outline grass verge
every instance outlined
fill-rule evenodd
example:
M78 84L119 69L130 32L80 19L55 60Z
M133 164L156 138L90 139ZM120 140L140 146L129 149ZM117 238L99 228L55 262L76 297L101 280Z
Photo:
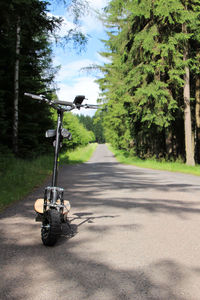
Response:
M73 151L68 151L60 155L61 164L66 164L64 163L71 164L82 163L88 161L92 155L95 150L97 146L97 143L93 143L86 146L87 147L82 147L78 148Z
M5 207L9 205L10 203L15 202L21 199L36 187L40 185L51 172L53 160L51 156L45 155L30 161L17 158L12 157L14 156L6 157L1 157L0 180L0 211Z
M112 151L116 158L120 163L134 165L139 167L153 169L170 171L171 172L177 172L195 175L200 177L200 165L193 166L189 166L183 163L179 162L174 162L158 161L155 159L147 159L143 160L139 158L131 156L127 151L114 149L112 146L108 145L109 149Z
M34 188L39 187L52 172L53 160L52 155L44 155L33 160L26 160L15 158L11 155L4 155L6 156L1 156L0 161L0 211L12 203L20 200L32 191ZM61 154L61 163L81 163L87 161L91 156L95 149L98 144L91 144L83 148L80 148L74 151Z

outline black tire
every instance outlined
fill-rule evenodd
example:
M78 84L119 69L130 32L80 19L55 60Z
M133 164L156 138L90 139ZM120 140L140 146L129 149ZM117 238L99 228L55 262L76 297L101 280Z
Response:
M42 225L41 231L41 235L42 241L45 246L54 246L58 238L61 233L61 221L59 212L55 209L49 209L45 214L44 219Z

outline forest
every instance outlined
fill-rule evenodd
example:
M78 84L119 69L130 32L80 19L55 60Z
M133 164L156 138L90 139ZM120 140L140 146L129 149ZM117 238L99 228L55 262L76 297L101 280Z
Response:
M53 67L52 58L52 40L60 40L56 34L56 30L62 23L62 18L52 16L48 14L50 2L37 0L0 0L0 37L1 41L0 46L0 126L1 130L0 149L1 156L13 153L16 157L27 158L33 158L49 152L51 148L49 140L45 139L45 131L51 128L55 128L56 116L55 112L47 105L23 96L25 92L36 94L41 94L52 100L57 98L56 94L55 77L58 68ZM94 133L90 132L81 124L76 116L69 113L65 115L64 124L71 132L73 137L72 141L65 142L68 148L75 148L78 146L83 146L95 140ZM78 31L78 25L74 30L67 33L62 42L68 42L72 40L82 47L85 42L85 38L82 33ZM63 0L52 1L58 4L62 2L69 6L74 14L74 25L78 22L80 7L85 2L77 0L68 4Z
M105 50L100 53L108 61L99 67L101 76L96 80L101 92L98 101L103 104L103 108L98 110L94 118L67 114L63 123L72 131L73 138L66 146L73 148L94 141L101 143L107 142L117 149L124 149L132 155L145 159L150 157L172 161L180 159L189 165L200 164L200 158L200 0L110 0L103 13L99 16L104 24L107 32L107 39L102 41L104 45ZM74 23L78 25L79 14L87 5L87 1L81 0L68 1L60 0L43 1L39 0L0 0L0 126L1 130L0 151L2 155L9 152L18 157L29 158L35 157L49 151L49 141L44 139L44 130L55 127L55 113L46 105L24 97L24 92L42 94L51 100L56 98L55 76L58 69L52 65L52 38L59 39L56 35L56 29L62 24L62 18L50 16L49 11L49 2L64 2L67 7L71 5L74 16ZM83 46L88 40L76 29L69 32L64 39L66 43L73 40L77 44Z
M200 70L199 66L200 60L200 1L196 0L111 0L106 8L102 19L107 29L108 40L104 40L106 50L100 54L109 61L100 69L103 74L98 80L101 90L100 102L104 103L103 121L106 139L116 148L123 149L143 159L151 157L158 159L174 160L181 159L189 165L193 165L200 162Z

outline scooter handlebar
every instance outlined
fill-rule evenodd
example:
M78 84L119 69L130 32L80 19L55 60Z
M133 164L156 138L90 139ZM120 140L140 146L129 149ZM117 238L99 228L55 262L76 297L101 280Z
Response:
M101 106L97 105L90 104L87 104L83 105L84 108L89 109L97 109Z
M24 93L24 95L33 99L39 100L42 101L42 100L48 102L50 104L55 104L65 106L75 107L75 106L72 102L64 101L52 101L45 98L44 96L36 95L29 93Z
M24 93L24 95L33 99L40 100L44 100L43 97L29 93Z
M55 104L58 104L64 106L70 106L75 108L75 106L72 102L64 101L54 101Z
M44 96L40 95L36 95L29 93L24 93L24 95L33 99L35 99L41 101L47 102L48 104L56 109L59 107L62 107L65 111L64 106L66 106L66 111L68 111L78 108L76 109L85 108L94 109L98 109L99 107L98 105L86 104L76 104L72 102L64 101L56 100L58 101L52 101L45 98Z

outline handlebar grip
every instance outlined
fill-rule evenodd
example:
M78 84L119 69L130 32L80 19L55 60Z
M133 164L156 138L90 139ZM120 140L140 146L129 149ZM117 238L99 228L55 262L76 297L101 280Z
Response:
M97 109L101 106L99 105L87 104L86 103L85 108L92 109Z
M69 106L74 107L74 104L72 102L62 101L54 101L55 104L57 104L65 106Z
M24 95L29 97L33 99L39 100L43 100L44 99L40 96L39 96L32 94L28 93L24 93Z

